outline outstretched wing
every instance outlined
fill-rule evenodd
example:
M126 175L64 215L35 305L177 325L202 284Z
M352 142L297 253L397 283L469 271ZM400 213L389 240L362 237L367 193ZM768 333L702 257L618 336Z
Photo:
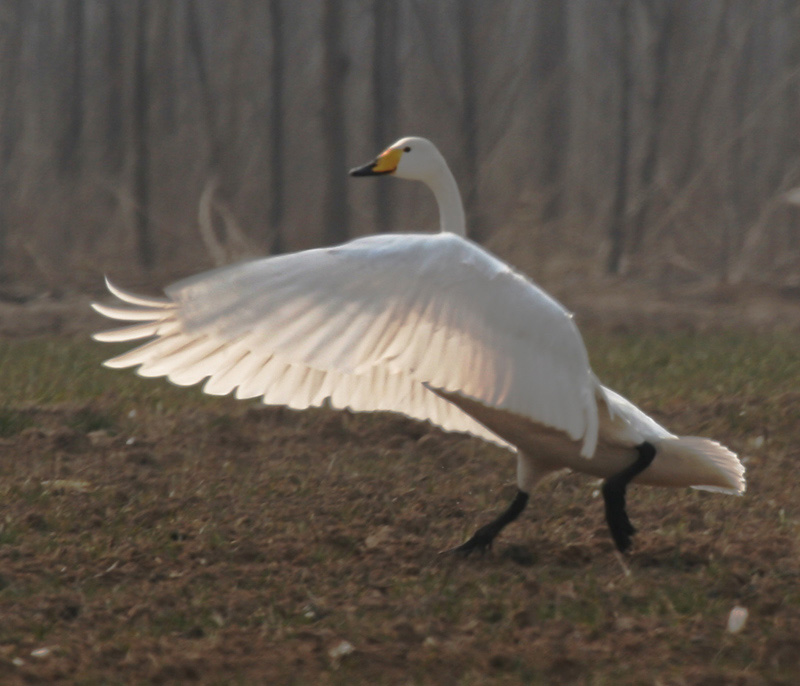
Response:
M568 312L536 286L478 246L453 234L385 235L362 238L335 248L318 249L242 263L195 276L168 287L166 300L132 296L109 285L111 292L133 307L94 306L108 317L138 322L132 326L96 335L97 340L116 341L155 337L152 341L105 363L113 367L137 366L143 376L166 376L177 384L193 384L207 378L204 391L223 394L236 390L237 397L264 397L264 402L303 407L324 403L356 410L391 410L429 421L448 430L465 431L507 446L504 441L431 390L461 394L492 407L514 411L584 442L582 454L592 456L597 441L597 407L594 395L595 384L583 342Z

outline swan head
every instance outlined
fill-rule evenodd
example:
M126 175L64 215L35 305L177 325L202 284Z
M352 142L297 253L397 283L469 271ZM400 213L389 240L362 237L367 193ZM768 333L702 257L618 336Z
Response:
M447 171L447 166L443 157L434 144L425 138L417 137L405 137L392 144L371 162L363 166L355 168L350 171L350 176L366 176L391 175L401 178L426 182L430 183Z
M406 137L395 142L368 164L351 170L350 176L370 176L389 175L425 183L434 192L439 210L441 231L466 236L465 214L457 184L443 157L434 144L425 138L417 137Z

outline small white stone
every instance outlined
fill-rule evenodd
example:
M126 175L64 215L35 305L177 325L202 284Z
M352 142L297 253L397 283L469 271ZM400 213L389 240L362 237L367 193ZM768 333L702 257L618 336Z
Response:
M329 656L336 661L347 655L351 654L355 649L351 643L345 640L342 640L328 651Z
M736 605L731 611L728 618L727 627L727 631L730 633L738 633L744 628L748 615L748 611L746 608Z

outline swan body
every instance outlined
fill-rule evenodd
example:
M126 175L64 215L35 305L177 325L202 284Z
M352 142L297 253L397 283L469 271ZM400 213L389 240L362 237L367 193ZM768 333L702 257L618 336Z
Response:
M624 495L627 482L676 487L690 486L732 493L745 492L744 469L733 452L709 439L675 436L618 394L601 385L590 368L587 351L570 313L532 282L465 237L464 212L457 186L441 154L428 140L412 137L399 140L369 164L351 171L354 176L390 174L427 183L437 197L442 231L437 234L372 235L343 245L248 261L194 276L167 287L165 299L129 294L107 281L108 289L126 306L92 305L102 315L133 324L95 335L96 340L113 342L149 339L144 345L104 362L109 368L137 367L141 376L164 376L180 386L205 382L204 391L302 408L324 404L356 411L393 410L453 431L472 434L517 453L519 495L506 512L458 549L464 552L488 547L498 532L521 512L534 485L550 472L567 468L606 479L606 515L618 548L627 549L633 529L625 513Z

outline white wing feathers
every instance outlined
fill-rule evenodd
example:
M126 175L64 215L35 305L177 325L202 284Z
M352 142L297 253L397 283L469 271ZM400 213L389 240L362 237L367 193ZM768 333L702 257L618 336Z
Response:
M359 239L335 248L313 250L242 263L189 278L167 288L167 300L132 296L109 285L110 291L134 309L94 305L101 314L137 324L97 335L99 341L124 341L156 336L155 340L105 363L114 367L138 366L143 376L166 376L177 384L190 385L208 378L204 391L221 395L236 390L237 397L263 397L264 402L300 407L319 405L329 398L332 405L357 410L391 410L431 422L449 430L465 431L510 448L504 441L429 389L460 393L485 404L525 415L583 442L582 455L593 455L598 433L596 386L583 342L568 313L544 292L476 245L451 233L428 235L380 235Z

